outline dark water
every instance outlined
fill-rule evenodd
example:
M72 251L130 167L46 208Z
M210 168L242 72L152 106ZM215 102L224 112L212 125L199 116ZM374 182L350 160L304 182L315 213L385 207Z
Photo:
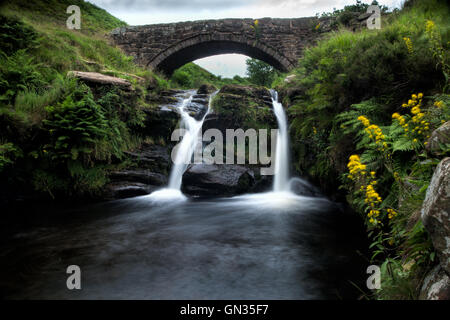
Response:
M363 250L365 243L360 231L362 227L332 203L319 198L273 196L269 193L255 197L245 197L234 199L215 199L180 202L155 203L147 196L68 209L63 212L56 211L50 218L42 219L36 218L21 232L10 230L3 234L0 255L0 285L2 297L10 299L309 299L354 299L360 294L349 281L361 286L367 265L357 250ZM73 264L81 267L81 290L68 290L66 286L66 267ZM35 208L29 208L28 215L33 215Z

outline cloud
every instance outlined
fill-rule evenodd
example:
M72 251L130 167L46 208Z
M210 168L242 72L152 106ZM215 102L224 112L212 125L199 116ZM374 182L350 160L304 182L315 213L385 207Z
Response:
M243 77L246 75L246 61L248 58L247 56L238 54L223 54L204 58L196 60L195 63L199 65L205 69L216 75L220 75L224 77L231 78L236 75Z
M149 13L153 11L161 12L162 11L190 11L194 12L198 10L218 10L243 7L255 1L229 0L188 0L190 1L182 0L88 0L91 2L107 10L115 10L113 11L122 10L140 12L146 11Z

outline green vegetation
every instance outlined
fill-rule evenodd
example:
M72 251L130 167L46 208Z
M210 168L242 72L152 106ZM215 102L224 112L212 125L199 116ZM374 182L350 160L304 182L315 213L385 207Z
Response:
M425 230L420 221L418 214L435 166L445 156L450 154L449 146L444 144L439 152L431 152L426 149L427 140L433 130L450 119L449 106L449 49L450 39L449 8L445 1L414 1L413 5L407 1L403 10L393 13L385 19L381 30L365 30L355 33L343 29L330 35L306 51L290 82L277 85L284 103L289 106L292 141L297 161L296 166L299 172L310 176L329 192L339 189L348 191L347 200L365 219L371 241L372 263L382 265L382 289L373 294L380 299L402 299L417 298L423 276L435 263L435 253Z
M250 129L269 129L273 127L274 117L273 112L270 107L263 102L263 97L266 92L266 88L251 86L247 86L225 85L219 93L214 98L211 105L214 112L220 115L221 126L224 128L241 128L245 130Z
M279 73L275 68L264 62L256 59L247 59L246 63L247 67L247 71L248 79L252 84L263 86L270 87L272 83L279 74Z
M332 12L325 12L321 14L316 14L317 17L331 17L335 18L335 23L344 26L348 26L352 19L357 15L366 13L370 4L364 3L363 4L361 0L357 0L355 4L351 5L347 5L342 9L336 9ZM388 7L384 6L385 5L380 6L377 0L371 2L372 5L377 5L381 7L381 12L385 14L388 10Z
M233 79L225 78L213 74L199 66L194 63L189 63L174 71L170 79L170 85L175 88L191 89L200 87L203 84L211 84L219 88L227 84L237 84L246 85L250 83L246 78L243 78L236 75Z
M123 151L135 147L146 136L141 136L145 109L151 110L153 106L149 102L158 91L168 87L167 81L153 72L140 68L133 63L132 58L125 55L118 49L110 45L105 35L109 30L126 24L94 5L80 0L72 1L28 1L21 0L0 4L0 176L11 192L16 188L23 190L30 186L30 178L34 190L42 191L55 198L64 195L93 195L107 182L107 171L120 164L123 159ZM69 70L94 71L127 79L131 82L133 91L131 95L124 90L107 86L103 88L90 88L66 75ZM66 25L66 7L74 4L80 6L82 13L81 30L67 30Z

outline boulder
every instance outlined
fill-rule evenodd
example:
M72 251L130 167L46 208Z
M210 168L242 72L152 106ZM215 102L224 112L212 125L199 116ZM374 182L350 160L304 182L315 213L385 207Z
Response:
M126 170L112 172L109 176L111 182L106 185L105 190L104 198L109 199L119 199L144 195L146 195L161 187L162 186L167 184L168 179L166 175L160 173L152 172L147 169L124 169Z
M263 87L244 86L240 85L225 85L220 89L219 94L228 94L242 96L253 99L260 103L268 105L270 107L272 107L272 99L270 91L267 88Z
M436 168L426 193L426 196L421 209L421 219L431 238L434 247L440 259L440 264L447 274L450 274L450 221L449 217L450 209L450 157L447 157L440 162Z
M203 124L203 131L210 129L219 129L224 135L227 129L236 129L241 128L245 130L252 128L256 130L264 128L266 129L277 128L277 124L275 116L272 110L272 102L270 93L266 88L258 87L231 85L224 85L212 101L210 111L207 115Z
M119 171L112 172L109 176L112 181L119 181L136 182L150 185L159 186L166 185L168 181L167 176L160 173L151 172L150 170L146 169L131 169L127 170Z
M210 84L202 84L197 91L197 94L211 94L217 90L218 89L214 86Z
M198 121L202 119L206 113L208 109L209 100L209 96L206 94L195 94L192 98L191 102L187 105L185 106L185 110L190 112L192 117L193 117Z
M124 152L128 157L135 162L138 167L142 169L149 169L153 173L159 173L163 174L167 176L170 171L171 166L170 153L170 149L166 146L155 145L144 143L140 148L132 151Z
M117 182L108 184L105 188L104 199L108 200L115 199L120 199L133 197L145 195L149 194L157 189L159 187L151 186L146 184L134 182L135 183L127 182Z
M436 155L439 155L443 153L441 146L443 146L447 145L447 150L450 143L450 121L447 121L438 128L432 132L427 142L426 149L429 152Z
M127 80L111 76L110 76L95 72L68 71L67 76L70 77L74 77L79 79L87 83L93 83L105 85L109 85L118 86L126 89L131 90L131 83Z
M318 197L322 195L320 191L317 188L306 181L302 179L298 178L295 178L291 180L290 185L291 191L297 195L314 197Z
M444 271L440 265L437 265L425 278L420 292L419 299L424 300L450 300L450 280L448 274Z
M296 77L296 75L290 75L288 76L284 79L285 84L286 83L291 83Z
M255 182L253 171L245 166L240 165L194 164L187 169L183 176L183 184L182 189L184 193L199 196L229 196L243 193L248 191Z

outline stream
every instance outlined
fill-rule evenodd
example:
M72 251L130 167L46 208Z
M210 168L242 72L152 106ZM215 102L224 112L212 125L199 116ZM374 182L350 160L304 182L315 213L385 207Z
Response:
M364 252L364 234L357 218L345 212L339 205L321 197L301 196L290 191L289 150L286 118L282 106L277 100L276 92L272 92L274 109L279 125L275 163L273 191L225 198L187 198L180 190L185 164L173 164L168 186L149 195L94 204L50 208L46 207L22 208L25 213L19 227L3 228L0 255L0 284L2 297L12 299L355 299L360 293L356 287L364 284L366 263L360 252ZM196 136L204 119L194 121L184 109L190 98L186 97L179 105L183 128L187 130L178 150L177 159L190 159L197 145ZM68 290L66 286L67 275L66 270L69 265L78 265L81 270L81 290Z

